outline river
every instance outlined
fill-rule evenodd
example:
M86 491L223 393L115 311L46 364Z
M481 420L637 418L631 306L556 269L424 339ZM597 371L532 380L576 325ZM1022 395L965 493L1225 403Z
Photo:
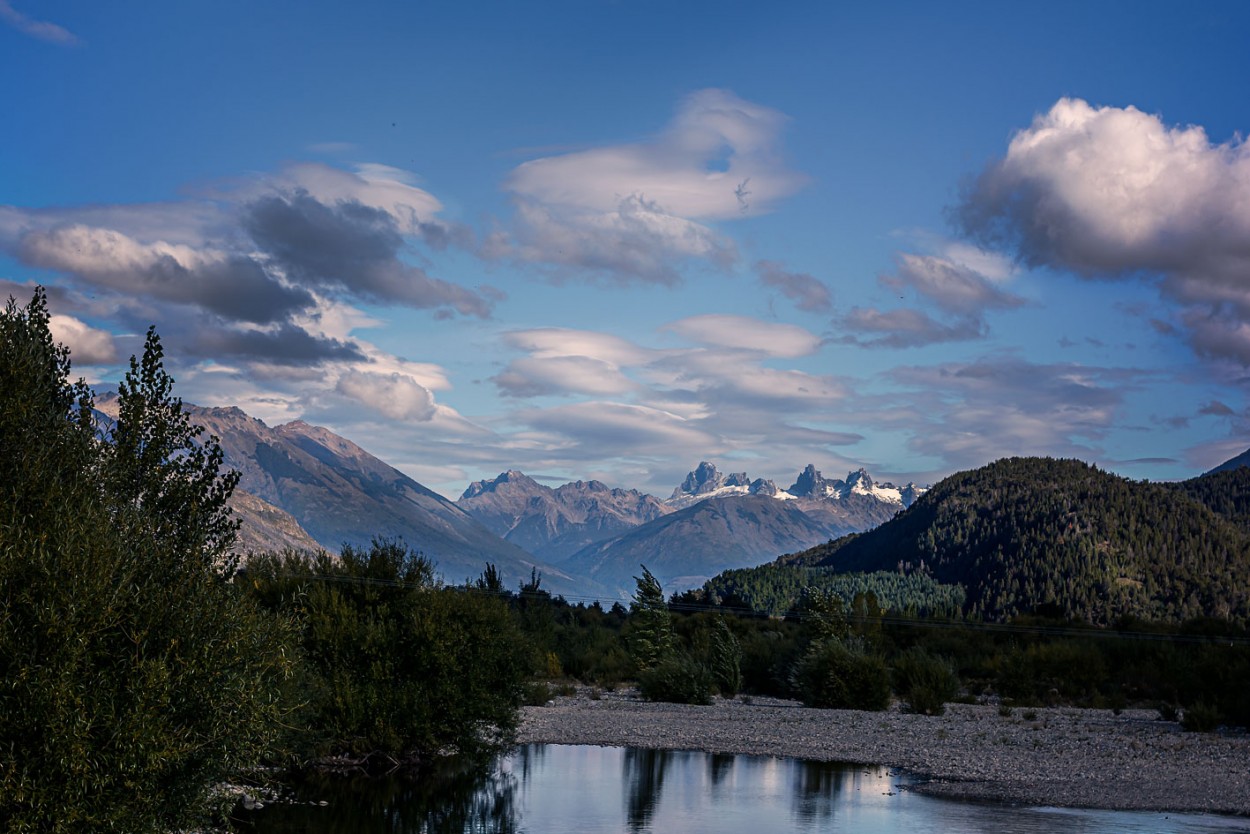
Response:
M991 834L1096 834L1100 832L1139 832L1153 834L1197 834L1208 832L1250 832L1250 819L1206 815L1009 807L935 799L910 789L915 780L891 769L772 757L598 747L531 744L499 758L487 772L451 772L417 778L399 775L378 778L327 776L314 778L296 787L297 804L273 804L253 816L239 830L267 834L461 834L467 832L554 834L678 833L757 834L840 831L868 834L924 834L954 831Z

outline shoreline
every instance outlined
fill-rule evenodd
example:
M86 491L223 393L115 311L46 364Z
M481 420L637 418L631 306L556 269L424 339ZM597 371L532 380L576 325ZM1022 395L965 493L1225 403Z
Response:
M586 687L572 696L559 696L545 706L522 708L518 743L582 744L778 756L900 768L921 780L908 789L943 798L1020 805L1167 812L1197 812L1250 816L1250 734L1186 733L1177 723L1160 720L1154 710L1103 710L1063 707L1016 708L1006 717L991 705L948 704L943 716L913 715L894 707L884 712L814 709L776 698L717 699L710 707L647 702L631 691L603 693L595 700Z

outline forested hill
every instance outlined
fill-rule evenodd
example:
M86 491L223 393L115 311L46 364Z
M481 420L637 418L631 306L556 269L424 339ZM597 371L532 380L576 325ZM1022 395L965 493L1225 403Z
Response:
M1010 458L944 479L893 520L867 533L834 541L778 560L782 564L827 565L839 572L894 570L925 572L939 582L963 584L967 594L967 613L991 620L1042 610L1102 625L1125 613L1155 620L1175 620L1199 616L1231 617L1244 622L1250 615L1250 534L1192 496L1206 492L1206 485L1163 485L1129 481L1078 461L1043 458ZM1220 477L1241 478L1235 471Z
M1239 527L1243 533L1250 534L1250 467L1241 466L1231 469L1220 468L1202 476L1185 481L1166 485L1204 504Z

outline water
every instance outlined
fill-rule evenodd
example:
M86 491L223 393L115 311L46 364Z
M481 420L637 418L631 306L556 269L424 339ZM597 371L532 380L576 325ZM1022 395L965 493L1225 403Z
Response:
M328 800L328 806L270 806L239 828L259 834L459 834L463 832L616 834L620 832L751 834L814 832L863 832L867 834L925 834L951 831L992 834L1139 832L1179 834L1250 832L1250 820L1206 815L1114 812L1043 808L1016 808L933 799L907 790L911 779L890 769L767 757L583 746L527 745L500 759L485 773L450 773L416 780L396 775L382 779L319 777L298 788L303 800Z

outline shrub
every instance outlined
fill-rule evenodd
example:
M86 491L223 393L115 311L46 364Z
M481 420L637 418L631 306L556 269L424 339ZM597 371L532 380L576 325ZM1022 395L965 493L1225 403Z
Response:
M1184 729L1191 732L1213 732L1221 722L1222 716L1218 708L1199 702L1186 708L1183 712L1181 722Z
M803 703L812 707L866 710L884 710L889 706L890 689L889 674L884 661L880 658L866 653L854 643L835 639L828 639L815 642L795 666L792 675L792 688Z
M894 665L893 676L895 691L906 701L913 712L929 715L941 715L945 709L945 704L954 698L959 689L959 679L950 663L944 659L929 654L923 648L913 647L899 656Z
M710 704L715 685L712 674L701 664L684 655L671 656L640 673L638 682L641 693L647 700L702 705Z

